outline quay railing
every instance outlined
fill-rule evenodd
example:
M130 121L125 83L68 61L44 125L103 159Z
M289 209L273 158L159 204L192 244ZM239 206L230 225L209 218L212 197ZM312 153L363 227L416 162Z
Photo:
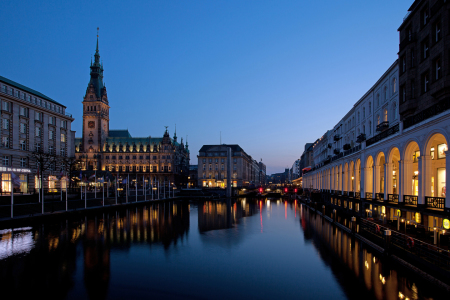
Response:
M365 194L365 198L368 199L372 200L373 196L373 193L367 192Z
M361 193L359 192L355 192L355 198L357 199L361 199Z
M423 241L401 233L379 224L361 218L360 225L360 233L371 240L373 242L383 247L385 246L384 236L383 235L385 230L391 230L391 244L395 246L397 251L399 250L403 252L409 253L447 271L450 271L450 251L427 243ZM416 230L415 226L412 230Z

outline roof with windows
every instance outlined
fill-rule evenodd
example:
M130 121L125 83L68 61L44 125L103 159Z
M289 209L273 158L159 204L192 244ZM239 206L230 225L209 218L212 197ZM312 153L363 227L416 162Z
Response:
M0 82L2 82L14 87L18 89L20 89L30 94L32 94L46 100L59 105L65 108L67 107L58 102L39 92L16 82L6 78L2 76L0 76Z

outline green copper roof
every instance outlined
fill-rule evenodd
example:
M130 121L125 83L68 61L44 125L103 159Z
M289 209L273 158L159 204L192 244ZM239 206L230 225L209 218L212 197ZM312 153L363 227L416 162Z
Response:
M67 107L54 100L43 94L25 86L11 80L4 77L0 76L0 82L3 82L9 85L22 90L30 94L32 94L46 100L59 105L65 108Z
M128 130L110 130L108 136L111 138L116 138L114 137L121 138L131 138L131 135Z

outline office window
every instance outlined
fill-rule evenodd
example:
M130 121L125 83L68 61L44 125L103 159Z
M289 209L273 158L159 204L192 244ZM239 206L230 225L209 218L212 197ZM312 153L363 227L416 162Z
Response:
M440 22L436 22L434 27L435 31L435 42L438 42L441 38L441 27Z
M27 167L27 158L20 158L20 167Z
M386 86L384 89L384 96L385 102L388 98L388 90Z
M441 74L441 61L439 58L435 60L435 80L436 80L440 79L442 75Z
M6 111L11 112L11 103L7 101L4 101L3 99L2 104L2 110Z
M428 21L428 10L426 7L422 12L422 24L423 26L427 25Z
M40 152L41 148L40 143L38 142L36 143L35 144L35 150L36 152Z
M28 108L25 107L21 107L20 106L19 111L20 116L28 117Z
M422 76L422 92L424 93L428 92L429 88L429 80L427 72L426 74L425 72Z
M65 156L65 148L60 148L60 154L61 156Z
M20 140L19 145L20 143L20 149L22 150L26 150L26 141L24 140Z
M386 108L384 111L384 122L387 122L388 120L388 112Z
M3 166L9 166L9 162L10 162L9 156L3 156L2 159Z
M54 152L54 148L51 144L48 149L50 149L47 151L51 154L55 153Z
M365 108L363 108L363 120L365 117Z
M2 128L5 130L9 130L9 119L4 118L3 120L2 118Z
M26 134L27 128L27 124L23 123L20 123L20 133L25 134Z
M39 121L42 121L42 113L38 112L35 112L35 119Z
M4 147L9 148L10 144L9 143L9 137L2 137L2 147Z
M428 42L427 41L423 41L425 42L422 42L423 59L426 59L428 56L428 50L429 50L428 46Z
M411 67L414 67L415 63L415 56L414 49L411 49Z
M52 140L53 140L54 136L54 131L53 130L49 130L49 139Z
M396 78L394 78L393 81L392 85L393 87L393 93L396 93L397 92L396 83Z
M66 142L66 135L63 133L61 133L61 142Z
M63 120L61 120L61 127L65 129L67 129L67 121Z

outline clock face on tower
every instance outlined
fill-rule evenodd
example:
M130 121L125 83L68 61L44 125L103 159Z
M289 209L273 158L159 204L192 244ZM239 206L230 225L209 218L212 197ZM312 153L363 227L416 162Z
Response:
M88 123L88 127L91 128L95 128L95 122L93 121L89 121Z

